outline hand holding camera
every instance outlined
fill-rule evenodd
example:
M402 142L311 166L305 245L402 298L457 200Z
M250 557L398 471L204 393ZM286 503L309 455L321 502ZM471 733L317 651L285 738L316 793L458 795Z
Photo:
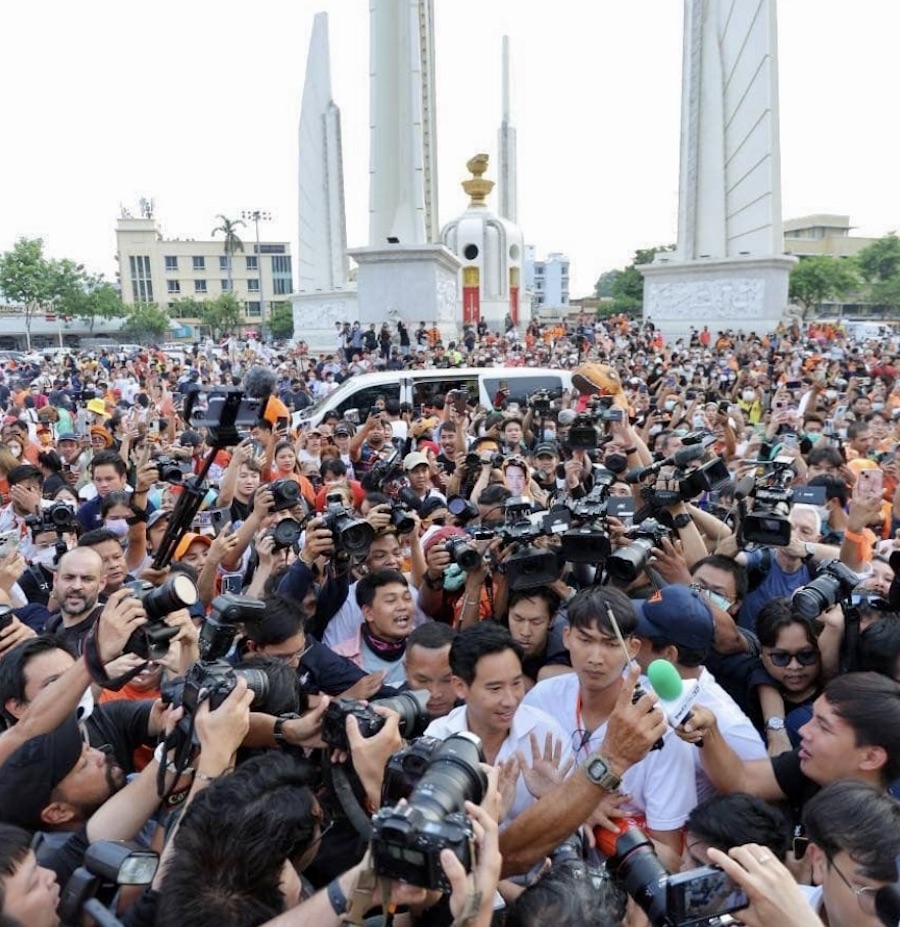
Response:
M400 717L398 713L382 706L374 705L372 710L386 720L380 730L368 736L362 733L356 716L352 713L347 715L345 723L346 735L352 759L353 767L365 789L367 797L372 807L377 807L381 800L382 782L387 761L403 745L400 733Z
M306 530L304 546L300 554L300 559L307 565L313 564L320 556L330 556L334 550L334 544L332 532L326 527L323 518L317 518L308 523Z
M233 756L249 731L251 705L255 694L249 687L246 678L237 677L231 692L217 707L211 708L209 699L203 699L196 709L194 715L195 728L201 747L201 754L197 771L212 776L218 776L233 767Z
M148 617L142 601L134 596L132 588L125 587L111 594L99 618L96 628L97 645L100 658L103 664L107 664L121 654L132 634L147 623Z

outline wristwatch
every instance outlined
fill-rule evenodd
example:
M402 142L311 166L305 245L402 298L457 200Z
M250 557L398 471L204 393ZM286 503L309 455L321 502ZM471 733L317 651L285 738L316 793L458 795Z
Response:
M674 529L680 530L689 525L692 521L691 515L687 513L682 513L673 517L672 521Z
M785 730L785 720L783 717L775 716L768 719L765 724L766 731L773 731L780 732Z
M276 718L273 729L273 738L278 746L282 747L289 743L283 731L284 724L289 720L294 720L300 717L297 713L287 713Z
M815 555L815 546L807 541L804 545L805 554L802 558L803 562L807 562L813 559Z
M616 791L621 783L621 779L612 769L609 760L602 756L599 752L595 752L586 759L583 764L584 771L591 782L610 792Z

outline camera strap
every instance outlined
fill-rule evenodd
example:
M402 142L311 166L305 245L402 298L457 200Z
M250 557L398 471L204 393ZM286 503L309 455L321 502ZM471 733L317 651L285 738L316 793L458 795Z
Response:
M388 908L390 896L390 882L386 879L379 880L373 868L371 857L371 851L368 847L362 861L366 865L360 872L351 890L347 910L342 917L343 922L361 927L366 921L366 913L372 906L372 900L376 887L380 881L382 904L384 908Z
M371 838L372 828L370 816L365 813L357 798L345 768L341 765L327 764L325 770L331 786L340 804L348 819L358 833L367 841Z
M122 688L146 668L146 662L118 677L110 679L100 657L96 636L96 626L86 636L83 643L83 654L88 672L93 682L102 688L117 691Z

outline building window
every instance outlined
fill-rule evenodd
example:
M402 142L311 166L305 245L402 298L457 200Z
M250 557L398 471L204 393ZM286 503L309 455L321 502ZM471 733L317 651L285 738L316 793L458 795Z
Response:
M283 256L280 255L272 257L272 268L273 274L285 274L290 275L292 269L290 256Z
M143 255L131 255L129 259L129 267L132 284L133 301L138 302L153 302L153 290L149 256Z
M246 313L248 317L254 317L258 318L261 317L261 305L259 301L250 301L245 304L246 308Z
M180 281L176 280L167 280L167 292L170 294L180 294Z
M253 271L258 270L258 260L257 256L253 255L247 255L246 258L246 269L249 271Z
M228 268L228 255L219 255L219 270L223 272L227 272Z
M205 271L205 256L192 256L192 267L194 271Z
M221 280L221 288L222 292L229 292L233 291L233 282L228 280L226 277Z
M178 257L169 255L165 257L165 270L168 272L178 272Z
M207 294L207 281L204 279L198 279L194 281L194 289L195 293L200 294Z
M273 278L273 289L274 295L289 295L292 291L292 281L290 278L278 277Z
M259 279L248 279L247 284L247 288L248 292L255 293L259 293Z

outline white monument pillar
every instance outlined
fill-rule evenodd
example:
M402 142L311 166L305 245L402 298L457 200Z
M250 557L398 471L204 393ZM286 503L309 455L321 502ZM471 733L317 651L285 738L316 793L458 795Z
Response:
M784 255L781 211L776 9L774 0L685 0L678 239L675 251L657 255L655 263L638 267L644 276L644 314L667 334L685 333L692 327L708 325L713 332L728 328L763 331L776 327L788 303L788 277L795 258Z
M502 102L501 125L498 132L499 170L498 190L499 194L499 215L513 223L517 223L517 194L516 175L517 167L516 130L512 123L510 97L509 37L504 34L502 42Z
M357 315L355 289L349 281L343 179L340 110L332 99L327 12L315 14L307 59L298 136L298 245L296 274L297 288L292 297L296 338L307 340L314 348L320 346L334 347L334 322L353 321Z

